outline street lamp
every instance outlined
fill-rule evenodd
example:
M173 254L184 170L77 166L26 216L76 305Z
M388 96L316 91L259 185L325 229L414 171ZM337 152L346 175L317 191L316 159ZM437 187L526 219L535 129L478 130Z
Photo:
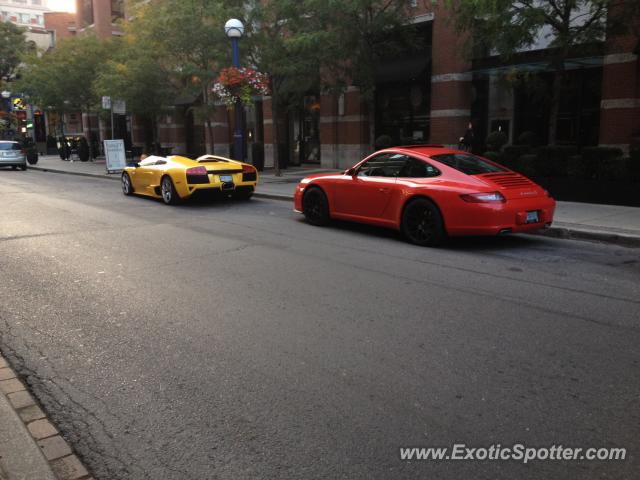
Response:
M6 90L3 90L0 95L1 95L4 101L6 111L9 112L10 110L10 104L9 100L11 96L11 92Z
M3 100L3 104L2 108L6 111L8 115L11 110L10 103L11 91L3 90L0 94ZM1 119L6 125L7 131L10 127L10 122L9 117ZM7 137L8 133L5 131L3 134L3 138Z
M244 33L244 25L239 19L229 19L225 25L225 33L232 43L232 62L234 67L240 68L239 45L239 41ZM235 118L234 141L234 155L238 161L244 161L243 121L242 112L243 106L241 101L238 97L235 104Z

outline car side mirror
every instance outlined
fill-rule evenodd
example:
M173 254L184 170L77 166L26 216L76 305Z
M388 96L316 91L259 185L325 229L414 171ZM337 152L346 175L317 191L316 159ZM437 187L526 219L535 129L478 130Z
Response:
M355 176L356 174L356 169L352 167L352 168L347 169L344 173L345 173L345 175Z
M136 168L140 167L140 163L138 162L137 161L134 165L135 169Z

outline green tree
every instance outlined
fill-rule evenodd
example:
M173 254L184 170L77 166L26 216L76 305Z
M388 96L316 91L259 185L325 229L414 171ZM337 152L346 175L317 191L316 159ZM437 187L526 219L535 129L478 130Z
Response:
M550 68L553 73L550 101L550 113L548 129L549 144L556 144L557 123L562 84L565 72L565 63L575 49L602 41L607 33L611 33L630 23L626 21L634 12L637 16L640 3L635 1L587 0L551 0L547 1L525 0L476 0L454 1L450 0L446 2L453 12L455 24L460 32L466 34L468 54L495 50L499 54L508 59L521 50L532 47L539 41L541 32L550 28Z
M318 27L328 33L324 36L321 61L324 73L323 80L327 86L335 86L339 88L349 85L357 85L364 97L372 97L376 86L376 72L384 62L398 55L406 55L414 49L415 29L406 24L412 13L412 2L408 0L309 0L311 8L317 18Z
M34 42L26 40L25 30L9 22L0 22L0 78L4 80L8 80L12 78L21 61L22 56L28 52L36 50Z
M217 72L222 68L229 65L229 41L225 36L223 25L227 19L239 13L242 2L238 0L157 0L153 2L137 1L132 3L133 14L129 23L126 27L127 35L132 35L140 42L156 52L161 52L162 56L157 65L174 87L179 96L200 101L194 109L197 116L203 119L208 132L210 154L214 151L213 134L213 116L215 109L211 88Z
M24 64L20 71L19 90L27 94L38 104L61 113L80 110L87 113L90 123L90 115L99 102L99 98L94 87L94 82L101 64L109 58L109 44L100 40L93 35L87 35L61 40L55 48L41 57L30 55L24 59ZM89 142L90 153L93 158L93 147L89 133L84 132ZM91 127L89 123L89 132Z
M276 161L276 174L279 174L278 144L280 134L277 120L282 110L293 106L310 90L341 91L350 85L357 85L368 102L370 114L373 115L373 94L375 90L375 71L382 60L400 51L410 49L411 28L406 27L406 21L410 14L410 0L274 0L266 2L258 1L251 4L248 23L249 27L248 58L259 70L269 74L272 94L274 152Z
M318 88L320 79L320 54L326 32L319 29L315 12L310 11L310 3L306 0L273 0L268 2L258 1L252 3L246 22L247 32L247 40L243 46L249 64L269 76L271 95L272 119L272 138L276 175L281 175L281 164L280 155L281 134L278 121L283 113L291 106L296 104L308 91Z
M146 147L149 152L153 145L157 144L158 138L158 116L167 110L175 98L175 86L170 82L169 77L163 69L161 52L139 41L138 37L134 35L125 35L124 37L111 40L112 55L99 67L94 86L97 93L101 96L108 96L126 101L127 110L143 119L148 127L146 138Z
M412 2L408 0L355 0L343 1L333 0L327 3L320 0L314 0L317 10L322 11L322 29L330 32L328 48L324 49L323 65L325 86L338 91L350 84L357 86L367 106L370 130L369 134L370 144L374 146L376 73L391 59L421 53L416 38L416 26L407 25L407 21L412 15Z

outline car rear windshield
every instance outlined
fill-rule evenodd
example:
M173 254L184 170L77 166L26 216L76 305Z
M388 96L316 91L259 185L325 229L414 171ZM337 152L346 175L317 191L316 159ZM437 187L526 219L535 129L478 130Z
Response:
M464 173L470 175L483 174L487 173L502 172L506 171L505 169L495 164L489 162L481 158L471 154L442 154L430 156L435 160Z
M4 143L0 143L0 150L21 150L21 146L17 143L9 142L2 142Z

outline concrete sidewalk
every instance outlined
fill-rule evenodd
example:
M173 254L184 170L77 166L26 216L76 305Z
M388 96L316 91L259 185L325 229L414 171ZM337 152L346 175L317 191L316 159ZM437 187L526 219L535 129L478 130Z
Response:
M0 354L0 480L91 480L89 473L57 430L47 419L43 411L37 406L36 402L4 358Z
M554 222L551 228L539 232L540 234L562 238L584 239L617 243L628 246L640 247L640 208L621 206L558 201ZM324 169L319 166L292 167L282 171L282 176L276 177L272 169L260 173L260 180L255 196L289 201L293 199L293 193L298 182L308 174L335 171ZM104 158L99 158L92 162L64 161L57 156L41 156L37 165L28 167L34 170L88 176L120 181L120 174L107 174Z

